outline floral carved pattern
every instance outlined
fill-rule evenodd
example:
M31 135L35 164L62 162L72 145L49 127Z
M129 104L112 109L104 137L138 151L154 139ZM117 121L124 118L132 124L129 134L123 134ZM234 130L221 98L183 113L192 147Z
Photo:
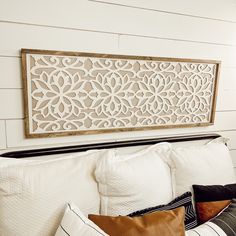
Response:
M28 113L29 119L29 134L46 134L85 131L123 130L133 128L178 126L185 125L210 123L212 112L217 70L217 64L199 62L154 60L115 58L90 56L78 56L44 55L30 53L26 55Z

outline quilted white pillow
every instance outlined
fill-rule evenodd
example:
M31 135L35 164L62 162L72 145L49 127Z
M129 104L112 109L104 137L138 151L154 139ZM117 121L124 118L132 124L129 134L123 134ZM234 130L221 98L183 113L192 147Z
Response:
M75 154L62 158L45 161L38 161L7 166L0 168L0 235L15 236L49 236L54 235L63 215L65 202L72 201L81 208L84 214L92 213L99 214L100 200L96 182L93 175L96 163L101 155L105 155L105 151L90 151L85 153Z
M142 209L162 204L166 204L173 199L173 195L170 169L166 163L162 160L162 156L168 156L170 153L170 144L166 143L162 143L150 147L138 152L131 154L119 154L114 150L110 150L108 155L99 160L95 173L96 178L99 184L99 190L101 197L101 214L114 216L121 215L126 215L132 212Z
M95 224L86 217L84 215L75 204L71 203L68 203L66 208L65 213L59 227L58 228L56 232L55 236L69 236L67 235L74 236L109 236L103 231Z
M224 139L218 138L206 144L202 145L197 145L186 147L173 147L171 157L168 161L171 167L172 171L173 184L176 188L176 197L188 191L192 191L192 184L209 185L215 185L213 184L223 185L232 183L236 183L236 180L232 160L229 151L227 147L224 143Z

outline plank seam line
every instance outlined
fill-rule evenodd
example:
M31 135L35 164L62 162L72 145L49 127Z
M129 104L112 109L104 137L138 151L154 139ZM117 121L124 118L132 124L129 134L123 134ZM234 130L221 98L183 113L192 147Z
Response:
M5 147L8 148L8 144L7 135L7 124L6 120L4 120L4 124L5 138Z
M7 55L0 55L0 57L9 58L21 58L21 56Z
M193 132L181 133L181 135L187 134L191 135L190 134L206 133L221 132L231 132L236 131L236 129L223 129L225 130L219 129L220 130L215 129L217 130L208 131L204 131L204 130ZM8 120L13 121L22 121L25 119L23 118L12 118L8 119L4 118L6 119L0 119L1 120L5 120L7 122ZM170 134L162 134L157 136L175 135L179 135L176 133L172 133ZM150 131L158 130L159 129L154 129ZM76 136L77 135L73 136L76 137ZM154 136L149 136L152 137ZM161 130L160 128L159 130ZM69 137L68 135L67 137Z
M147 35L133 34L118 32L103 31L95 30L84 29L72 27L58 26L48 25L31 23L21 22L17 22L4 20L0 20L0 23L4 23L15 24L24 25L41 27L48 28L62 29L67 30L81 31L88 32L97 33L108 34L124 36L130 36L148 38L159 39L173 41L188 42L202 44L216 45L223 46L236 47L236 44L215 43L214 42L204 41L189 40L183 39L170 38L166 37L162 37Z
M5 88L7 87L1 88L0 86L0 90L22 90L24 88L11 88L13 87L9 88Z
M236 69L236 65L231 65L225 64L227 65L221 65L221 70L222 72L222 68L227 69ZM21 56L14 56L0 55L0 58L9 58L7 57L11 58L14 58L21 59ZM130 55L128 54L127 54L125 55ZM146 55L144 56L149 56L147 55ZM118 52L117 54L119 54ZM177 56L176 58L178 58Z
M229 112L235 112L236 110L216 110L216 112L222 113Z
M157 9L142 7L130 5L127 5L119 3L108 2L100 0L89 0L87 1L94 2L102 4L112 5L124 7L138 9L147 11L151 11L163 13L175 15L185 16L188 17L204 19L209 20L224 22L235 24L236 22L236 21L232 20L225 20L218 18L204 17L206 16L193 15L184 13L180 13L171 11Z

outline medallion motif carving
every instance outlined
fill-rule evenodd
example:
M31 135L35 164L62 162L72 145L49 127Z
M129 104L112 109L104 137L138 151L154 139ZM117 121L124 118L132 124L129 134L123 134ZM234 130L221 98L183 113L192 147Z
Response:
M27 136L33 135L58 134L89 133L107 131L170 127L207 124L212 123L219 63L180 59L152 58L122 56L78 53L78 55L58 53L48 51L26 50L22 50L23 62L23 78L25 82L26 100Z

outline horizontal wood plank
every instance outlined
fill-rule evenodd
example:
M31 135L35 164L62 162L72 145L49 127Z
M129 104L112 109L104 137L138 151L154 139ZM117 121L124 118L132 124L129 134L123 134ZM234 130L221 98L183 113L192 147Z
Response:
M149 11L133 8L129 8L121 6L117 6L84 0L71 0L69 5L67 0L62 0L56 4L54 1L36 1L25 0L13 8L10 0L1 5L0 12L0 20L57 27L106 32L118 34L139 35L150 37L166 38L173 39L223 44L236 45L236 24L228 22L218 21L201 18L196 18L182 15L170 14L163 12ZM43 40L45 34L41 34L38 39ZM48 39L51 37L45 37ZM67 42L69 40L67 36Z
M96 52L107 53L114 53L117 49L118 37L115 35L82 31L73 30L67 29L48 28L37 26L3 23L0 22L0 33L1 37L0 50L0 55L7 56L20 56L20 49L23 48L46 49L51 50L74 51Z
M232 158L235 169L236 167L236 150L230 150L230 154Z
M0 84L0 88L22 88L21 71L21 67L20 69L21 64L20 62L20 58L8 57L0 57L0 67L1 75Z
M0 149L5 149L6 147L6 139L5 126L5 122L4 120L0 120Z
M217 98L217 103L216 110L220 111L226 110L224 111L231 110L236 110L236 105L235 101L236 91L235 89L225 89L225 90L220 88L219 91Z
M225 46L221 45L205 44L196 43L192 42L184 42L173 40L154 39L152 38L140 37L121 35L119 39L119 52L122 54L145 55L154 56L177 57L190 58L213 59L222 61L222 66L227 66L236 67L236 47Z
M81 143L87 143L99 141L110 140L130 139L141 138L164 136L175 135L213 132L225 130L231 130L236 129L236 112L217 112L216 115L215 125L211 126L204 127L190 128L166 129L162 129L146 131L120 132L95 135L80 135L67 137L49 138L44 138L24 139L24 127L23 120L7 120L6 125L7 123L8 145L10 147L17 147L37 145L57 144L66 143L74 143L72 142ZM15 135L16 129L17 131L17 135Z
M1 109L0 115L0 119L11 119L22 118L24 117L23 112L23 98L22 89L0 89L0 111Z
M236 8L236 2L233 0L227 0L227 2L224 0L194 0L188 1L190 0L177 0L179 1L168 0L162 1L164 0L138 0L140 1L134 0L89 0L91 1L103 3L123 5L124 6L135 7L150 10L162 11L174 13L179 14L189 15L197 17L203 17L228 21L236 21L236 14L235 16Z
M231 68L229 67L221 67L220 73L219 86L221 89L228 90L236 90L236 67Z

